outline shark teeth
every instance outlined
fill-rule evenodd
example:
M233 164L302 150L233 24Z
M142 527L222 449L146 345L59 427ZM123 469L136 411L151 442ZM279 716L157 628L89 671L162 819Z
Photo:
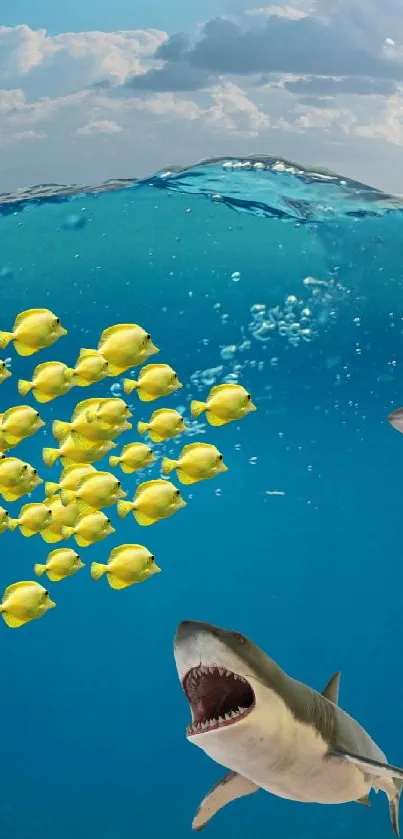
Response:
M223 718L221 715L218 719L212 719L200 722L189 724L186 729L186 736L191 736L223 727L231 724L236 720L238 720L247 714L250 710L239 706L237 710L226 713Z

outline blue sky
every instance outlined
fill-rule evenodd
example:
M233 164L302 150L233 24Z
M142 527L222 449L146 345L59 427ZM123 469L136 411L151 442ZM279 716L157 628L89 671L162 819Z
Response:
M288 157L304 163L317 163L389 190L403 192L401 158L403 142L403 19L400 0L321 0L246 0L169 0L133 0L70 1L67 5L41 0L0 0L0 192L42 182L99 183L109 178L147 175L172 163L187 164L212 155L241 155L258 151Z

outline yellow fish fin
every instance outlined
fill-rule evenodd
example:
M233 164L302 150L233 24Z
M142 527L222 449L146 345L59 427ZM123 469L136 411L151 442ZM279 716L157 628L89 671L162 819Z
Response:
M81 518L94 513L97 509L98 508L93 507L87 503L80 499L77 499L76 502L79 512L79 518Z
M53 466L56 462L59 457L60 457L60 453L59 449L53 448L44 448L42 454L45 465L49 467Z
M129 326L126 324L115 324L105 329L101 334L100 339L98 343L98 349L100 349L101 345L109 338L113 335L117 333L121 332L122 326Z
M142 526L149 526L153 524L159 520L157 518L153 518L147 515L138 509L134 509L134 516L138 524Z
M46 403L51 401L55 399L57 395L57 394L51 396L42 392L35 387L34 387L32 391L34 398L40 403Z
M102 357L102 355L98 350L92 349L82 348L80 351L79 358L78 356L78 361L88 358L93 357Z
M111 377L115 377L120 375L125 372L128 368L126 367L119 367L110 363L109 364L109 369L108 376Z
M14 592L19 589L24 588L28 585L32 584L28 581L20 581L13 584L12 584L5 589L3 597L3 601Z
M238 391L240 386L234 383L226 383L218 385L217 385L212 388L209 395L211 397L223 391L234 390Z
M115 575L107 571L107 577L109 584L113 589L117 590L121 590L131 585L131 583L125 582L120 579Z
M71 423L59 421L60 420L55 420L52 424L52 432L55 438L60 442L64 440L69 434L71 429Z
M26 396L31 390L34 384L30 381L21 379L18 382L18 391L21 396Z
M84 400L77 404L72 415L72 422L80 415L85 411L98 406L100 402L100 398L95 398L94 397Z
M46 572L48 577L51 582L57 582L63 580L65 576L64 574L57 573L55 572L50 569Z
M79 387L85 387L89 386L93 383L87 379L82 378L79 374L75 373L74 380L74 384Z
M165 457L164 457L162 461L162 472L165 476L166 475L170 474L176 467L178 465L178 461Z
M36 531L34 531L21 525L20 528L20 532L24 537L29 538L35 535Z
M146 432L149 426L148 423L139 421L137 425L137 429L139 434L142 434Z
M164 441L164 437L161 436L151 429L149 429L149 435L152 441L155 442L162 442Z
M67 507L70 504L75 502L77 495L75 491L62 489L60 493L60 499L63 505L63 506Z
M162 479L155 479L148 481L144 482L137 486L135 495L135 499L138 499L145 490L151 487L160 486L166 486L167 482Z
M46 403L51 401L57 398L58 394L55 394L51 396L47 394L44 393L34 386L32 390L32 394L36 401L40 403Z
M5 433L4 437L5 441L9 446L10 447L14 447L18 445L25 438L18 437Z
M27 318L33 315L42 314L48 314L50 310L43 308L34 308L25 310L17 315L15 320L14 329L21 325Z
M128 378L124 378L123 381L123 389L125 394L131 394L138 386L138 382L132 379Z
M75 447L84 450L88 450L96 448L96 444L92 441L80 434L76 431L72 430L71 433L71 437Z
M133 474L136 470L136 468L134 467L128 466L123 460L120 465L120 466L122 470L125 474Z
M70 526L64 526L61 528L61 532L64 539L68 539L74 534L75 528Z
M133 502L122 501L118 501L117 506L117 511L118 515L120 518L124 518L134 509L134 505Z
M28 622L27 620L23 620L18 618L11 614L6 611L2 611L2 616L6 624L11 628L16 628L20 627Z
M109 461L109 465L113 468L117 466L119 464L120 458L116 456L110 456Z
M10 519L9 517L8 524L8 528L12 533L19 525L19 519ZM17 500L15 499L11 499L8 497L4 496L7 501L12 500Z
M108 566L97 562L92 562L91 564L90 571L92 579L96 581L100 579L107 571Z
M34 571L37 576L40 576L46 572L47 568L48 567L44 564L40 564L38 563L34 565Z
M13 339L14 336L12 332L8 332L0 331L0 348L2 349L6 349L9 344Z
M193 484L198 482L197 478L192 477L185 472L179 468L177 470L177 474L179 481L183 484L188 485Z
M75 537L77 544L81 547L87 547L91 545L92 543L83 537L78 534L77 533Z
M58 533L49 529L44 529L40 534L43 539L46 543L51 544L56 543L63 540L63 536L60 532Z
M144 390L140 385L137 392L140 400L144 402L150 402L155 400L159 398L159 395L151 394Z
M17 353L21 356L29 356L35 354L36 351L37 353L37 349L29 346L15 339L14 343L14 347Z
M208 444L204 443L197 442L195 443L186 444L183 448L181 453L181 457L188 453L194 450L199 450L197 449L203 448L203 450L207 444L208 447Z
M215 427L219 427L228 423L231 420L224 419L214 414L210 411L207 410L206 415L207 421L208 419L209 424Z
M205 410L207 406L205 402L203 402L196 400L192 400L191 403L190 407L191 415L194 417L198 417Z
M44 491L45 489L45 494L48 499L53 497L58 491L60 487L60 484L52 482L46 482L45 484Z

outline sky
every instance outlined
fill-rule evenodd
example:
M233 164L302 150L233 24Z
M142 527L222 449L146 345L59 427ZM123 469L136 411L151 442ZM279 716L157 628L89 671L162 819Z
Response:
M146 176L173 164L189 165L207 157L266 153L308 164L318 164L389 191L403 194L403 19L400 0L275 0L276 5L258 5L259 0L153 0L70 0L66 5L43 0L0 0L0 193L41 183L99 184L108 179Z

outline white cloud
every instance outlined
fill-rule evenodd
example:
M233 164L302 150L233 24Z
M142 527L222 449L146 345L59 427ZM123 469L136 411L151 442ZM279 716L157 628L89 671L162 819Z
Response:
M119 133L124 129L114 121L108 120L91 121L83 126L76 129L75 133L76 135L89 136L93 134L105 134L110 135Z
M109 81L113 83L121 83L130 75L143 72L148 68L150 58L158 47L168 38L166 33L155 29L108 32L84 32L49 35L44 29L33 30L25 24L14 27L0 27L0 77L4 83L12 84L23 79L25 90L28 84L32 89L40 89L41 94L60 95L87 87L98 82Z
M45 133L32 130L28 130L24 131L8 134L4 134L0 136L0 146L7 146L12 145L26 141L39 140L45 139L46 135Z
M269 17L276 16L296 20L300 19L306 16L306 13L301 10L291 6L280 7L278 6L271 6L267 7L263 7L245 10L245 15L252 16L262 16Z
M252 137L257 136L260 130L269 127L269 119L247 95L243 89L231 82L223 82L222 84L213 86L210 92L214 104L207 111L207 126L213 129L237 133Z

